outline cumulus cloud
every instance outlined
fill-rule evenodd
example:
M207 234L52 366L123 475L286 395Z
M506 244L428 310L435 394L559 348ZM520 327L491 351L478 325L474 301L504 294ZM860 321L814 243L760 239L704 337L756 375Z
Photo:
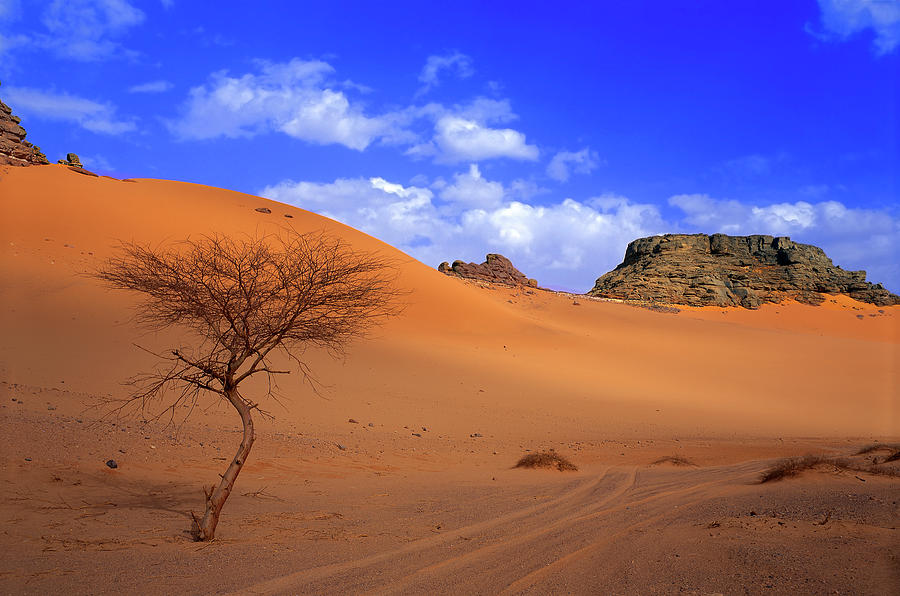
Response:
M432 55L427 58L426 63L421 72L418 79L422 85L415 95L419 96L424 94L440 84L440 76L443 71L450 71L460 78L466 78L471 76L474 72L471 63L471 58L468 56L459 52L454 52L443 55Z
M26 87L5 87L3 92L20 113L48 120L64 121L74 123L86 130L96 133L114 135L134 131L137 127L135 119L118 117L116 107L109 103L103 103L64 93L48 92Z
M504 199L504 187L500 182L484 180L477 165L472 163L468 172L454 175L454 183L443 188L440 192L440 198L457 206L488 208L498 206Z
M448 107L434 103L418 108L412 108L406 112L413 119L425 118L434 122L434 130L430 139L412 146L406 151L407 155L417 158L431 158L438 164L452 164L502 158L529 161L537 160L539 153L537 146L528 144L524 134L511 128L499 128L495 126L515 121L517 117L512 111L508 101L479 97L467 104Z
M161 93L169 90L174 86L171 82L164 80L158 80L132 86L128 88L128 93Z
M368 115L358 103L351 102L345 91L359 91L360 86L348 81L336 82L334 68L325 61L294 59L286 63L258 62L257 71L236 76L224 71L213 73L205 84L192 88L181 109L181 116L167 123L171 132L182 139L209 139L219 137L240 137L275 131L309 142L321 144L339 144L361 152L374 143L407 146L405 154L417 158L432 158L435 163L452 164L502 158L533 161L540 155L537 146L527 142L524 134L515 129L497 126L516 120L508 101L479 97L464 105L445 106L436 102Z
M654 206L635 204L622 197L606 196L583 202L567 199L557 203L540 206L506 198L498 202L498 191L503 190L501 183L485 180L474 165L467 172L454 177L454 184L442 187L437 194L423 186L405 186L377 178L339 179L332 183L284 182L261 189L260 195L320 213L377 237L430 265L458 258L481 261L487 252L502 252L527 274L555 287L585 291L591 287L596 277L618 264L628 242L634 238L664 231L659 212ZM476 207L473 200L460 206L456 192L471 183L486 203Z
M894 52L900 44L900 3L892 0L818 0L822 31L816 31L811 24L807 24L806 30L817 38L825 40L846 40L865 30L871 29L874 34L873 50L876 55L885 55Z
M500 158L533 161L538 158L538 147L527 144L525 134L510 128L499 129L488 127L476 121L449 114L439 118L436 123L434 137L430 142L413 146L406 153L412 156L433 156L436 162L450 164L468 161L479 161Z
M224 71L214 73L207 84L192 88L180 119L169 123L171 131L183 139L200 139L249 136L273 130L310 142L320 144L339 144L355 150L363 150L378 139L387 140L400 134L396 119L388 115L369 117L342 92L327 82L334 70L327 62L294 59L286 63L259 62L259 72L235 77Z
M868 269L869 280L885 283L895 291L900 290L900 269L896 257L896 247L900 242L900 218L887 211L848 207L837 201L779 203L768 205L756 205L730 200L722 200L699 194L673 196L668 202L682 212L681 227L693 231L712 233L717 232L732 234L761 234L789 236L796 241L813 244L822 247L835 263L847 269Z
M430 256L429 245L438 242L448 233L433 201L434 195L429 188L396 184L379 177L366 178L338 179L331 183L296 182L288 180L267 187L259 191L260 195L325 215L376 237L407 252Z
M588 174L599 166L602 162L596 152L591 151L588 147L576 152L560 151L554 156L547 167L547 175L560 182L566 182L570 177L571 173L582 174Z

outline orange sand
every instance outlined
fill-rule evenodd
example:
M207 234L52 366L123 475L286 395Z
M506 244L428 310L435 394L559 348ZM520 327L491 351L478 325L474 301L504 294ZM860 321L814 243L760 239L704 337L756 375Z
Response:
M90 423L101 413L84 407L99 397L124 395L123 380L152 366L154 360L132 344L161 349L178 344L178 332L148 333L129 322L135 297L106 290L85 275L122 239L158 244L209 232L250 233L288 224L300 231L322 230L398 263L407 308L338 362L313 351L306 355L326 389L319 397L293 375L281 384L281 404L269 404L275 420L258 422L261 435L235 493L273 489L281 502L250 495L229 500L220 529L233 570L220 576L219 591L254 585L257 593L385 590L412 593L451 590L435 578L511 564L489 547L493 531L529 561L551 530L571 536L539 550L539 562L494 575L493 583L454 584L469 592L566 590L588 593L614 584L584 580L599 553L619 552L592 532L629 537L648 531L684 498L700 508L757 498L745 485L767 458L821 449L846 450L861 442L899 437L900 307L878 308L838 296L817 308L798 304L768 305L757 311L683 308L677 315L551 292L481 286L445 276L376 239L310 212L239 193L178 182L87 177L58 166L0 169L0 218L4 239L0 259L0 361L4 518L16 520L0 547L18 544L22 553L0 570L0 589L17 592L103 592L86 580L111 574L93 567L89 555L99 545L125 545L111 561L153 566L156 546L172 556L193 547L178 535L188 509L201 507L199 486L210 483L236 446L236 415L218 404L189 420L178 434L134 421ZM507 470L526 448L565 449L584 470L573 476ZM278 527L354 535L382 532L369 542L354 536L297 562L297 538L279 534ZM147 591L207 591L182 568L165 563ZM646 464L685 450L703 467L687 478ZM448 545L478 532L486 544L446 566L434 557ZM399 569L389 585L346 579L351 571L389 564ZM634 571L643 589L668 591L653 578L675 572L664 566L654 573ZM105 510L79 507L106 500L127 503L96 518L79 516ZM241 540L254 547L253 564L239 575ZM889 545L891 533L873 528L863 539ZM706 535L689 515L680 536ZM646 555L658 547L637 540L627 543ZM114 473L101 465L113 455L124 464ZM374 527L345 527L347 518L370 520ZM790 545L808 541L806 530L796 528ZM892 481L878 479L866 488L892 490ZM889 573L874 580L874 592L895 579ZM647 518L624 521L647 502ZM610 569L621 573L631 563L617 559ZM140 592L146 584L125 582L125 590ZM259 553L269 547L282 553L268 560ZM458 529L453 538L437 536L452 525ZM528 508L554 501L560 508ZM50 545L51 559L36 557ZM423 526L422 510L434 513Z

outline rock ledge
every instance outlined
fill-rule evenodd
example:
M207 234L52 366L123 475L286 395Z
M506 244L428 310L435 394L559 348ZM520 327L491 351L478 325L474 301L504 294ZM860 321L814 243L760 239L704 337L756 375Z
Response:
M843 294L860 301L882 306L900 304L900 297L891 293L881 285L866 282L866 271L846 271L834 265L820 247L792 242L789 237L774 237L765 235L733 236L722 234L668 234L638 239L628 245L623 262L612 271L598 278L589 294L598 297L661 303L703 306L740 306L753 309L764 303L775 303L790 299L809 304L820 304L825 298L824 294Z

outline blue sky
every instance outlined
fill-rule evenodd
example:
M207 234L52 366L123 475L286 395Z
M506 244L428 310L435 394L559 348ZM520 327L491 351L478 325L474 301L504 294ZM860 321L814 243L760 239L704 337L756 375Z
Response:
M89 169L116 176L178 179L259 194L334 217L393 244L430 265L459 258L480 261L486 252L500 252L545 286L583 291L620 261L629 240L659 232L689 232L788 235L798 241L818 244L844 269L868 269L870 279L900 292L900 233L898 85L900 78L900 0L602 2L553 7L544 2L456 2L452 10L422 2L275 2L209 4L184 0L0 0L0 94L52 161L76 151Z

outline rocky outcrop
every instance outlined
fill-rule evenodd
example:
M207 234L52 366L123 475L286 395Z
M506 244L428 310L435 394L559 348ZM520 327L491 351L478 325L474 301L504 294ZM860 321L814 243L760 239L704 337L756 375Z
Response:
M21 119L12 114L11 108L0 100L0 165L26 166L48 164L49 162L38 146L33 145L25 139L27 133L20 123Z
M485 263L480 264L472 263L466 263L460 260L454 261L451 266L447 261L440 264L438 270L448 275L506 285L519 285L533 287L537 287L537 281L527 277L512 265L509 259L499 254L487 254Z
M86 170L83 166L78 155L74 153L68 153L66 159L62 159L58 160L57 164L67 166L71 170L81 174L95 177L99 177L96 173Z
M68 153L66 159L62 159L58 160L58 164L67 166L72 167L82 168L83 166L78 155L74 153Z
M702 306L741 306L754 309L764 303L774 303L790 299L810 304L820 304L825 298L822 294L845 294L857 300L878 305L900 304L900 297L891 293L880 284L866 283L866 271L846 271L834 265L821 248L793 242L790 238L759 235L748 236L668 234L635 240L628 245L623 262L612 271L600 277L589 294L593 296L650 302Z

